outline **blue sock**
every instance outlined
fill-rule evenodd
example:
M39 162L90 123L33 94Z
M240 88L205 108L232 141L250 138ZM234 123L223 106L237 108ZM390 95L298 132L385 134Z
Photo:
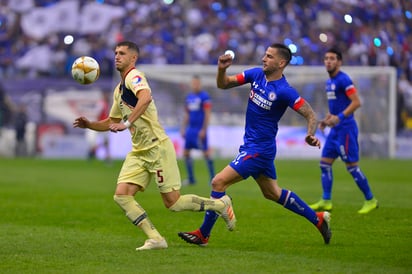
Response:
M279 204L295 213L300 215L304 217L308 220L315 225L318 223L318 218L315 211L313 210L303 201L293 192L288 190L282 189L282 191L281 196L277 202Z
M352 175L352 176L359 188L362 192L363 193L366 200L369 200L373 198L373 195L369 186L368 181L366 177L363 173L358 166L347 167L348 172Z
M213 160L209 159L211 158L206 158L206 161L209 172L210 177L210 181L212 180L215 175Z
M210 236L211 231L219 216L216 212L211 210L207 210L205 213L205 215L203 223L200 227L200 230L203 236L206 238ZM211 194L211 198L219 199L225 195L225 192L220 192L212 191Z
M325 200L331 200L331 196L333 181L333 175L332 168L331 164L326 163L321 161L320 164L321 174L321 178L323 193L322 198Z
M190 157L186 157L185 160L187 172L189 183L193 184L194 183L195 183L193 168L193 159Z

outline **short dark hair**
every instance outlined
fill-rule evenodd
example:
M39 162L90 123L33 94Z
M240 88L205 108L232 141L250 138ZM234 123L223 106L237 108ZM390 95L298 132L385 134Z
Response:
M290 49L286 45L278 43L274 43L269 47L278 49L279 53L287 62L288 64L291 61L292 57L292 53Z
M327 51L327 53L331 53L336 54L338 60L342 61L342 53L338 48L334 47L330 48Z
M140 50L137 44L133 42L129 41L123 41L119 42L116 46L117 47L121 46L125 46L132 50L136 51L139 55L140 51Z

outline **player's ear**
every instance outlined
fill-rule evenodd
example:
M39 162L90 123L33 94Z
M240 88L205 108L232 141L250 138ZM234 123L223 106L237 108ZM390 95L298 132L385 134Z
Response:
M287 63L288 62L284 59L281 59L279 63L279 64L282 68L286 67Z

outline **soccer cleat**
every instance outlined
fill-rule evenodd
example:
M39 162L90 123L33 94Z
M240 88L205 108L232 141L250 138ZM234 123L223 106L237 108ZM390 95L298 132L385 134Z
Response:
M379 207L377 198L376 200L374 197L373 199L365 201L363 206L362 207L358 212L360 214L366 214L375 209Z
M232 204L232 200L230 196L226 195L219 199L225 204L225 206L222 211L223 212L219 212L219 213L226 223L227 227L229 231L233 231L235 229L236 219Z
M322 236L324 240L325 244L329 244L332 234L330 227L331 214L327 211L323 211L325 212L317 212L316 214L319 220L317 225L316 226L322 235Z
M144 244L144 245L135 249L138 251L148 250L161 249L165 249L169 246L168 245L165 239L163 238L159 240L153 239L147 239Z
M331 211L332 209L332 204L331 200L327 200L321 199L316 203L309 205L310 208L316 211Z
M180 232L179 231L178 236L188 243L193 244L195 244L201 246L207 246L209 238L210 237L204 237L199 229L196 230L192 232Z

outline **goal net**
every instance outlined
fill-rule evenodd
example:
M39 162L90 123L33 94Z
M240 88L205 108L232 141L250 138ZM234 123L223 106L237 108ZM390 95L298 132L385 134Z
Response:
M156 101L161 121L173 139L179 156L182 144L179 130L183 115L185 94L190 91L190 84L192 76L196 74L201 77L203 89L208 91L212 99L212 118L209 132L211 147L217 157L232 157L236 155L238 147L242 142L245 110L249 92L249 85L222 91L216 87L216 66L192 65L139 65L138 69L142 70L146 75L153 92L153 96ZM341 69L349 74L358 90L362 103L362 107L356 111L360 134L359 139L362 156L385 158L393 158L395 154L395 138L396 70L391 67L345 67ZM290 66L284 71L288 80L312 106L320 119L324 117L328 110L325 92L325 82L328 76L323 66L299 67ZM289 108L279 125L279 131L277 139L278 149L278 158L312 158L320 156L320 151L307 146L304 142L304 137L306 133L305 120ZM250 67L242 66L233 66L228 69L228 74L238 73ZM319 130L316 135L323 141L324 137Z

